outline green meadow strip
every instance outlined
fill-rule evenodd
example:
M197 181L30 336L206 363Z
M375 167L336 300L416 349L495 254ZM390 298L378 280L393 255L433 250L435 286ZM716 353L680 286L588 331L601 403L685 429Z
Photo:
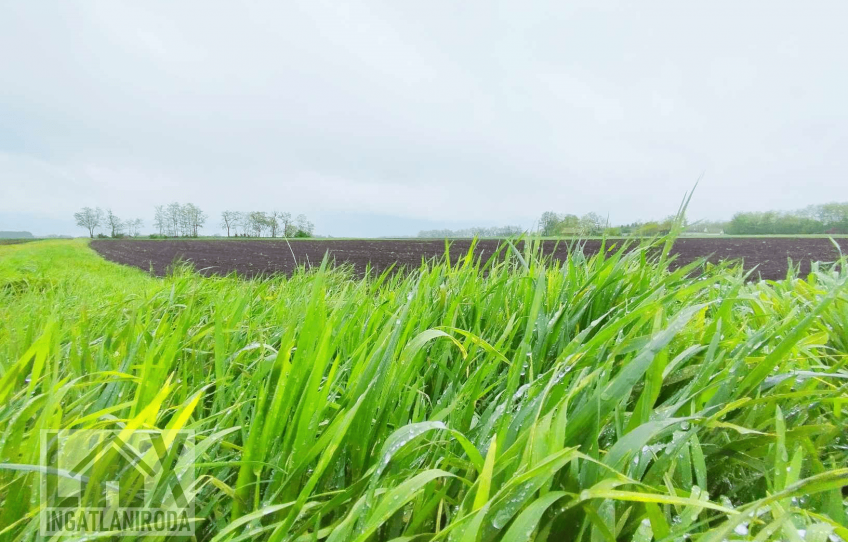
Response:
M418 267L362 277L326 261L285 278L202 277L186 266L161 279L104 261L80 241L49 241L0 246L0 539L14 541L38 540L43 479L84 481L79 506L95 506L120 472L122 497L160 500L192 469L196 480L184 497L193 503L196 540L345 541L419 541L782 540L848 540L848 267L845 260L787 280L753 282L737 265L700 262L672 269L674 235L635 244L605 243L597 254L586 256L575 241L565 262L549 260L535 240L511 240L483 260L470 250L459 259L425 261ZM152 486L140 474L121 471L122 454L114 447L102 453L86 476L51 470L41 463L59 444L41 437L62 430L110 430L122 440L137 432L160 430L167 449L181 429L194 432L193 462L166 453ZM126 540L184 538L121 532Z

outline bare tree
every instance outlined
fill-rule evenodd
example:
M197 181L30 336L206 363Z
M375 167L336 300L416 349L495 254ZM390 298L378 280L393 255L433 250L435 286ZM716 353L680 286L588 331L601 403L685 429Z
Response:
M235 230L237 226L237 222L239 218L239 213L234 211L223 211L221 215L221 222L220 224L222 228L226 229L227 237L231 237L231 230Z
M153 225L158 231L159 235L164 235L167 225L168 221L166 215L166 211L163 205L158 205L155 207L154 220Z
M186 224L187 234L194 237L198 236L199 229L204 225L207 217L205 213L197 206L191 203L187 203L182 208L184 224Z
M122 220L118 216L113 213L111 209L106 209L106 225L110 228L111 234L110 232L111 237L115 238L123 232L124 224Z
M236 212L234 221L236 233L240 231L242 236L246 236L249 235L249 217L248 213L242 212Z
M95 229L97 229L101 225L103 217L103 211L99 208L84 207L81 211L74 214L77 226L88 229L91 238L93 238Z
M180 233L181 236L186 237L192 236L192 232L193 230L191 222L190 214L190 210L187 205L183 205L180 209L179 221Z
M168 205L165 209L166 230L166 234L170 236L179 236L180 232L182 213L182 208L180 204L175 202Z
M140 234L140 231L143 226L143 220L139 218L134 219L126 220L125 225L129 236L136 237Z

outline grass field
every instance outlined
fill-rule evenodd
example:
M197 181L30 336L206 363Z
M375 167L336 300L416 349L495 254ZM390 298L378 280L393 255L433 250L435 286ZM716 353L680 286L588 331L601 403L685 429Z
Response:
M499 259L431 262L410 273L356 279L348 269L324 267L262 280L198 276L186 268L162 279L100 259L83 241L45 241L0 247L0 536L9 541L38 539L40 434L45 429L190 429L197 432L196 482L188 496L195 501L197 540L350 541L601 541L848 540L848 272L815 267L805 280L748 283L741 268L708 265L700 276L689 273L699 262L670 272L666 238L655 251L614 249L552 265L528 242L520 252L505 245ZM90 480L81 505L94 504L114 458L104 457ZM163 488L185 471L173 463L156 482Z

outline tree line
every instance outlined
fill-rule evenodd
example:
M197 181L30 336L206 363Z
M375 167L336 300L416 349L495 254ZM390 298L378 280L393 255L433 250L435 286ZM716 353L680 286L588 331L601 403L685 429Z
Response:
M143 220L139 218L131 219L121 219L110 209L103 210L98 207L93 208L89 207L85 207L74 215L77 226L87 229L91 238L95 237L95 233L102 227L106 229L111 237L120 237L125 235L136 236L140 235L140 231L143 226ZM101 233L100 236L107 236Z
M848 203L831 202L788 212L777 211L736 213L729 222L711 221L684 225L687 232L725 233L734 235L803 234L848 234ZM673 216L660 221L638 222L612 227L607 219L592 211L580 217L573 214L562 214L549 211L542 214L537 224L537 232L543 236L632 235L655 235L670 232ZM222 211L220 225L228 237L312 237L315 225L302 214L294 218L289 212L271 211ZM197 237L209 217L196 204L175 202L170 204L155 206L153 225L160 237ZM109 209L85 207L74 215L77 226L87 229L92 239L100 230L99 236L139 236L144 223L140 218L122 219ZM424 230L417 233L420 238L478 237L509 237L522 233L520 226L501 226L497 227L475 227L455 230L445 229Z
M291 213L275 211L270 212L256 211L247 212L225 211L221 215L221 226L228 236L257 237L312 237L315 225L302 214L293 219ZM198 237L209 216L195 204L174 202L166 205L159 205L155 207L153 223L156 233L150 236L173 237ZM96 234L101 237L139 236L144 223L141 219L121 219L109 209L85 207L74 215L77 226L87 230L92 239Z
M550 211L542 214L538 222L538 231L540 235L553 237L566 236L598 236L602 235L613 236L629 235L644 236L661 235L670 232L673 226L675 217L671 216L661 220L652 220L645 222L639 221L628 224L616 225L611 225L608 219L597 213L591 212L579 217L573 214L560 214Z
M795 211L785 212L778 211L756 212L744 212L736 213L726 227L726 233L739 235L798 234L848 234L848 203L832 203L813 205Z
M228 236L253 237L311 237L314 232L314 224L308 220L304 214L300 214L293 219L291 213L276 211L267 212L259 211L244 212L236 211L223 211L221 215L221 226Z
M446 229L423 230L418 233L418 238L454 238L477 237L511 237L521 234L523 231L520 226L508 226L484 227L474 227L454 230Z
M601 235L605 229L609 227L608 220L597 213L592 212L588 213L581 217L573 214L559 214L553 211L549 211L542 214L538 222L538 230L540 235L547 236Z
M703 233L741 235L762 235L777 234L792 235L815 234L848 234L848 203L833 202L824 204L813 205L794 211L738 212L729 222L717 221L698 221L690 224L684 220L684 231L690 233ZM638 222L622 225L612 226L597 213L589 213L581 217L571 214L560 214L553 212L544 212L538 222L538 233L544 236L625 235L653 236L668 233L672 228L675 217L671 216L659 221Z
M166 205L159 205L155 207L153 226L157 230L159 235L169 237L198 237L199 231L203 226L207 219L207 215L197 206L191 203L181 204L176 202Z

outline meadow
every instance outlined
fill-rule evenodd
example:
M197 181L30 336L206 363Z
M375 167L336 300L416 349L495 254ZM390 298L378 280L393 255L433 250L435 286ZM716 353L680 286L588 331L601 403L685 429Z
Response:
M0 247L0 538L17 541L39 539L41 433L49 429L190 429L198 433L193 491L197 540L348 541L603 541L848 540L848 267L814 265L800 278L754 282L740 265L700 260L673 267L672 236L628 247L603 244L594 255L576 252L560 263L545 257L538 243L502 244L495 254L428 261L405 272L362 275L345 266L318 265L283 276L247 280L231 276L206 277L185 266L162 278L103 260L83 241L42 241ZM174 462L156 482L164 487L186 470ZM105 457L88 484L97 489L112 459ZM83 506L100 498L91 490L82 497Z

